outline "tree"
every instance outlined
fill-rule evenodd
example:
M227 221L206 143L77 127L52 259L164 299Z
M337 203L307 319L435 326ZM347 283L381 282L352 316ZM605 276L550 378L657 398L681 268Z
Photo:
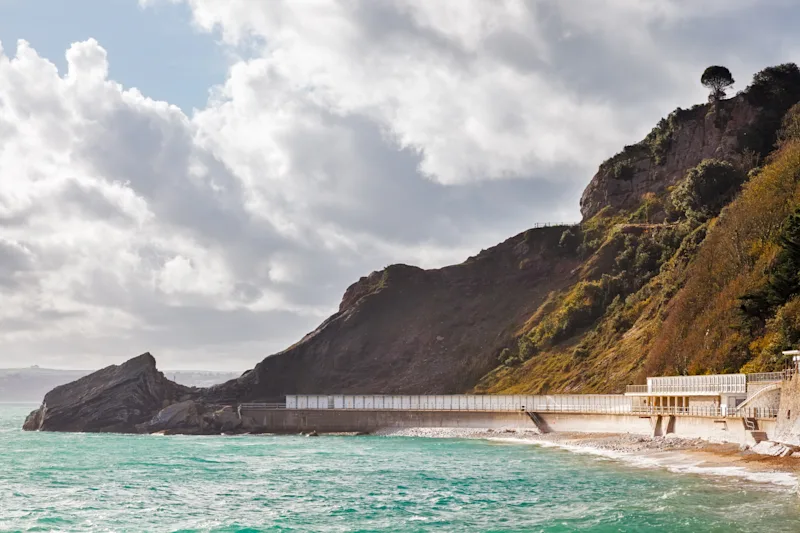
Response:
M729 70L723 66L709 66L703 73L701 77L701 84L711 90L710 99L719 100L725 96L725 90L734 84L734 80Z

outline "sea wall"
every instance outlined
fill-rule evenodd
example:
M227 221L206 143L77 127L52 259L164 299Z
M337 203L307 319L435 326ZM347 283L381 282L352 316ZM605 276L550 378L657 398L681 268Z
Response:
M719 419L712 417L690 416L644 416L620 414L536 413L537 424L525 412L415 411L386 410L284 409L275 410L253 409L242 409L242 416L250 419L251 424L259 431L273 433L295 433L315 431L322 433L347 432L372 432L394 428L414 428L418 427L445 428L538 429L545 432L616 433L626 433L647 436L675 436L741 444L755 444L740 418ZM771 436L775 433L775 420L759 420L759 429Z
M628 433L646 435L652 435L654 430L653 421L658 417L630 415L600 414L557 413L537 413L546 425L545 431L562 432L605 433Z
M242 417L252 418L258 430L273 433L295 433L313 431L324 433L339 432L373 432L381 429L423 427L448 428L536 429L536 426L525 412L474 412L428 411L352 410L243 410Z

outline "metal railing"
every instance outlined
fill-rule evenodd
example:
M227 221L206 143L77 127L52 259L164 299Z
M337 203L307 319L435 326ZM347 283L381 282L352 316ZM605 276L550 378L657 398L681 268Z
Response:
M628 385L626 388L626 393L647 393L648 389L647 385Z

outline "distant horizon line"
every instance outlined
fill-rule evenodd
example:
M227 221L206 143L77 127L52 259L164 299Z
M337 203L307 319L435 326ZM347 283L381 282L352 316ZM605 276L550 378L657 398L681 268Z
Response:
M36 365L32 365L25 367L0 367L0 371L7 370L52 370L61 371L84 372L95 372L112 365L95 369L68 368L43 367ZM187 369L158 369L161 373L178 372L196 372L219 373L242 373L246 370L220 370L198 369Z

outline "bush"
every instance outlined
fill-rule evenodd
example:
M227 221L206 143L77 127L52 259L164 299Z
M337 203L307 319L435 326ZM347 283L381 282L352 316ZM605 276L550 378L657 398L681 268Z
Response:
M766 68L755 75L752 83L744 92L747 101L753 105L760 108L761 112L754 124L739 136L739 143L741 148L749 148L756 151L764 157L774 148L783 117L789 109L800 100L800 70L795 63L787 63L782 65Z
M561 235L559 242L559 247L571 251L576 251L581 242L580 230L575 228L567 228Z
M800 99L800 70L795 63L786 63L780 65L769 67L755 74L752 82L745 92L748 101L758 107L776 109L782 109L782 113Z
M682 214L688 218L703 221L717 215L723 206L727 204L739 189L745 178L745 174L726 161L707 159L688 172L686 178L673 190L670 199L674 213Z
M741 299L742 303L740 308L746 316L763 320L772 313L775 308L782 305L795 295L800 294L800 208L790 215L783 226L779 239L781 249L771 266L767 283L762 287L745 295Z
M782 145L791 140L800 140L800 102L790 108L785 115L782 121L782 127L778 134L778 142Z

